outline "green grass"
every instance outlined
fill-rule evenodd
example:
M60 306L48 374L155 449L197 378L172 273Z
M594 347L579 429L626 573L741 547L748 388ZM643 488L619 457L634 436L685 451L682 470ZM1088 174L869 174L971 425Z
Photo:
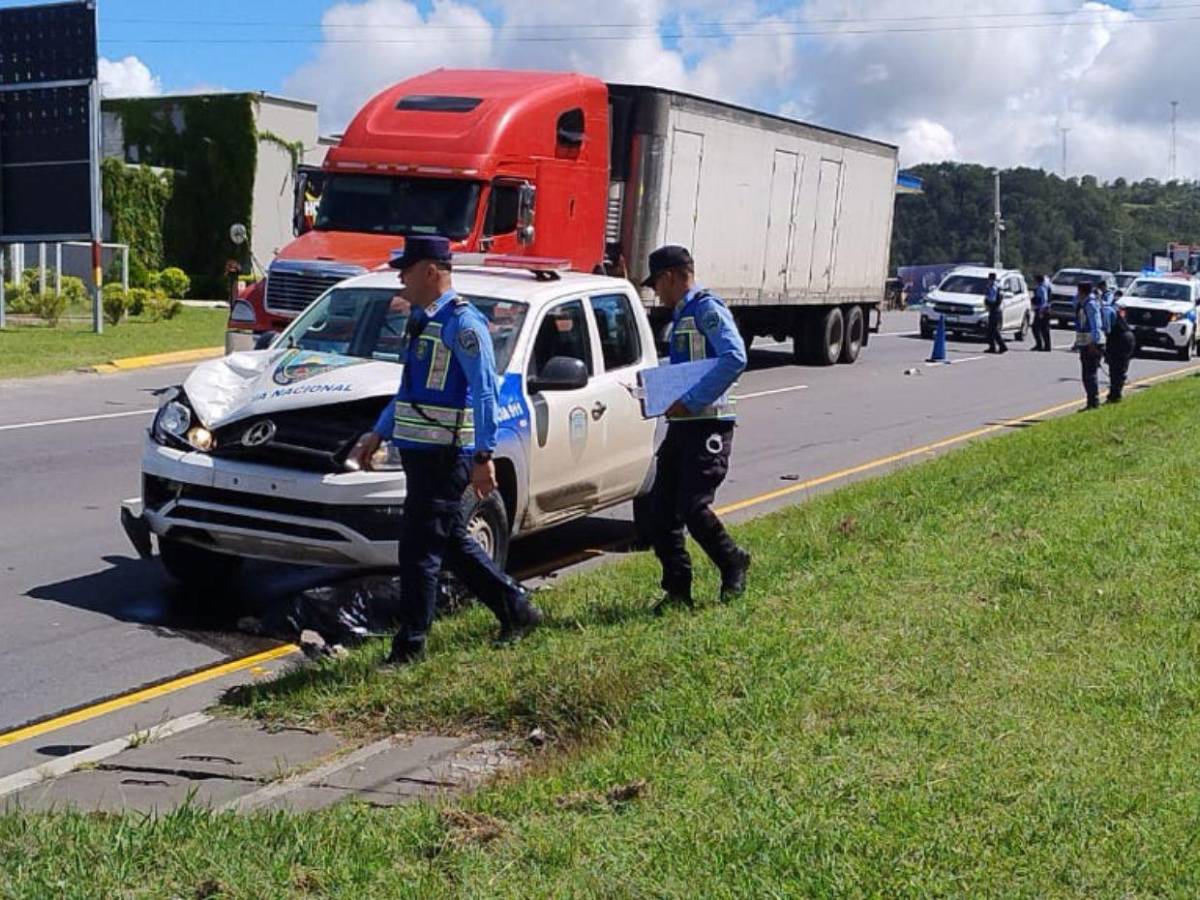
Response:
M48 374L109 361L118 358L179 350L223 345L228 313L219 309L184 308L175 319L153 322L137 319L126 321L117 326L105 325L103 334L92 333L90 320L63 320L56 329L43 325L11 325L0 332L0 379Z
M753 522L737 531L756 556L750 594L741 604L651 618L656 567L646 555L568 580L542 598L553 623L516 647L492 650L485 641L491 626L482 610L438 623L427 663L395 674L373 668L385 648L374 644L344 662L304 670L229 698L234 711L266 719L326 726L365 736L405 728L486 729L517 734L542 726L553 738L523 774L450 804L501 822L501 837L481 844L430 805L388 811L349 806L314 815L214 816L189 808L162 818L10 815L0 819L0 894L19 896L670 896L1018 896L1196 896L1200 891L1200 597L1195 457L1200 435L1200 380L1194 377L1139 393L1120 408L1073 416L1001 437ZM647 794L623 804L558 802L578 792L597 792L646 778Z

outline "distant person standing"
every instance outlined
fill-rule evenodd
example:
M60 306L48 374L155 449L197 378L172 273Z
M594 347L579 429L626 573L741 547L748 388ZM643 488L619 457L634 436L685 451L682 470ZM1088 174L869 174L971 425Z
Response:
M1101 311L1091 284L1084 282L1077 285L1077 296L1075 322L1075 348L1080 355L1082 380L1087 400L1087 409L1099 408L1098 372L1103 354L1104 337Z
M1132 328L1125 319L1125 310L1113 302L1102 307L1102 325L1106 336L1105 349L1105 359L1108 366L1110 385L1106 403L1120 403L1130 362L1136 350L1136 339Z
M1050 301L1051 293L1049 279L1040 273L1035 276L1036 286L1033 299L1033 334L1035 341L1035 351L1050 352L1052 348L1050 333Z
M1001 333L1003 318L1003 297L994 272L989 272L987 279L987 287L985 297L985 306L988 314L987 325L988 353L1006 353L1008 348Z

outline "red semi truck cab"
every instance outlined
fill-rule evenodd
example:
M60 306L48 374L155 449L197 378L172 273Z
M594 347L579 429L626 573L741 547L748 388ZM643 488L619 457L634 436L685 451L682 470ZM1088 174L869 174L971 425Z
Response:
M591 272L603 263L609 176L609 93L603 81L576 74L511 71L436 70L398 83L372 98L358 113L323 162L320 203L310 229L282 249L268 268L267 276L232 305L227 350L250 347L256 334L279 330L333 283L383 265L409 234L442 234L452 239L454 250L568 259L578 271Z

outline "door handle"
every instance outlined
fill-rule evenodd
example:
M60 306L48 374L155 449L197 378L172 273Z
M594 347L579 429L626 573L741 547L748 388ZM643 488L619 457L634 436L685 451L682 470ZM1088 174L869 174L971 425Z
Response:
M593 406L592 411L592 417L594 421L598 421L603 416L607 409L607 406L598 400Z

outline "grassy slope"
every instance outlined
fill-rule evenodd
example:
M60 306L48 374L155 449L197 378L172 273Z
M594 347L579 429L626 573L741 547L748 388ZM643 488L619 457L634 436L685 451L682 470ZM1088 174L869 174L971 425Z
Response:
M1121 408L1072 417L993 440L754 522L739 531L759 561L744 605L649 619L655 568L646 557L569 580L544 599L555 623L516 648L492 651L482 641L490 626L480 611L440 624L428 663L398 674L377 674L378 645L342 664L302 672L233 699L252 714L372 732L409 726L547 728L555 739L529 775L459 802L505 823L501 838L473 844L429 807L387 811L346 808L312 816L211 817L190 809L158 821L73 816L0 818L0 893L41 896L60 882L84 895L136 889L192 896L201 886L244 897L310 892L351 897L411 895L1004 895L1196 895L1200 888L1200 696L1195 457L1200 380L1191 378L1138 395ZM644 778L649 794L626 805L563 809L556 799Z
M214 309L184 308L175 319L153 323L141 320L129 320L115 327L106 324L102 335L92 333L90 322L64 321L56 329L43 326L13 326L0 332L0 379L41 375L109 361L117 358L203 347L214 347L223 345L228 313L224 310Z

